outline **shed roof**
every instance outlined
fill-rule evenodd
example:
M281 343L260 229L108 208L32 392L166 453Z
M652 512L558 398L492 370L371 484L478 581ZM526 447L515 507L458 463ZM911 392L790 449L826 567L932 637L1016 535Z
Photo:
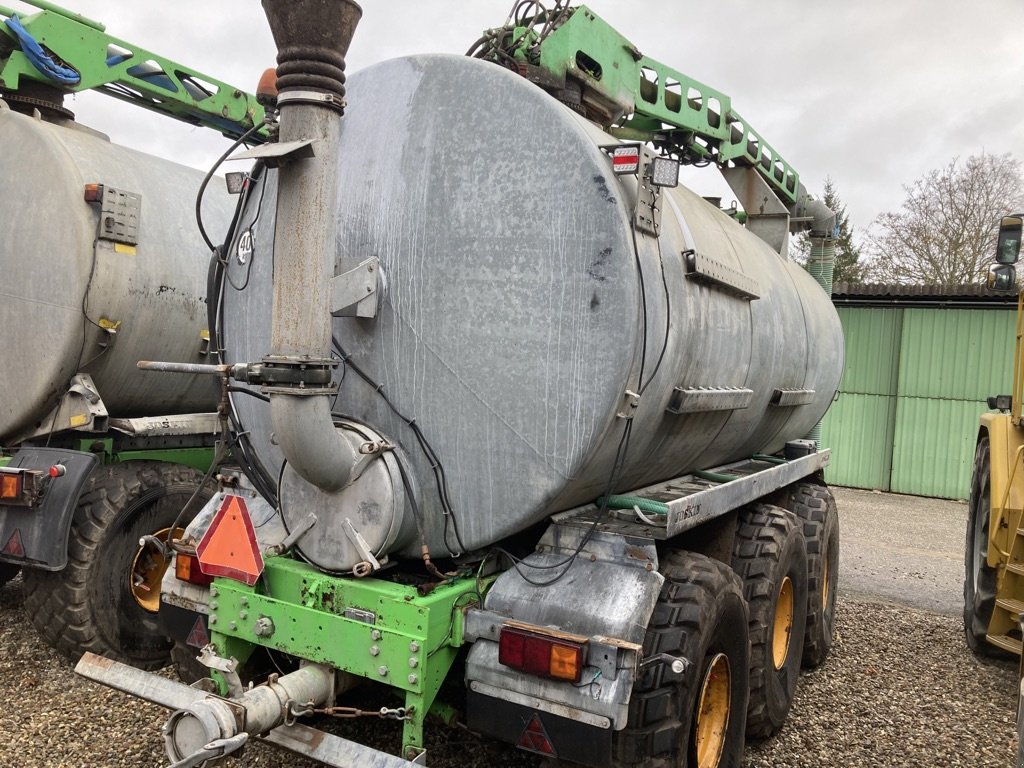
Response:
M848 306L925 306L936 307L945 306L963 308L994 309L1014 308L1017 302L1017 293L994 292L983 285L974 284L958 285L922 285L837 283L833 286L832 299L834 304Z

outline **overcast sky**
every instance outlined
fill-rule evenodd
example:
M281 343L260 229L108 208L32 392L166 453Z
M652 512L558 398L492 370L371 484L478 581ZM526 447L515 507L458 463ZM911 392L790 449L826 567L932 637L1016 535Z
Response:
M731 96L734 108L794 167L812 194L819 194L826 175L832 177L859 236L879 213L897 209L904 198L902 186L960 156L1011 153L1024 160L1024 3L1019 0L866 0L773 0L593 0L590 7L630 39L643 53ZM106 24L108 33L251 91L263 69L274 64L275 50L260 4L254 0L177 0L173 3L103 0L59 0L74 10ZM363 16L348 55L349 72L400 55L425 52L463 53L484 28L501 25L510 9L508 0L363 0ZM95 94L81 94L68 102L81 121L108 133L116 142L205 168L228 146L215 132L176 124ZM730 196L713 169L687 178L698 192ZM18 11L32 10L15 0Z

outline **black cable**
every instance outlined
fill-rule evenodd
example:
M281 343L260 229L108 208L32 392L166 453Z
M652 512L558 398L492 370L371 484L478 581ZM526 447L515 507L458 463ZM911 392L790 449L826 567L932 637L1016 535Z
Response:
M384 391L383 385L374 381L346 352L336 337L332 335L332 344L346 366L351 368L356 375L373 388L390 410L411 429L419 445L433 472L444 519L444 537L446 546L453 550L447 539L449 520L460 552L455 555L466 551L461 535L448 488L447 476L442 463L414 417L407 417L397 408Z
M616 458L606 491L602 496L597 515L573 552L559 562L547 564L534 564L527 562L525 558L518 558L502 548L496 547L495 549L509 558L520 577L526 582L537 587L545 587L554 584L565 576L583 549L590 540L607 513L607 501L611 491L617 483L624 467L630 439L633 421L628 419L617 447ZM528 577L519 566L523 566L537 570L551 570L563 568L558 574L546 581L541 581Z
M202 200L206 189L215 172L231 153L258 131L264 125L265 121L253 126L234 142L220 157L209 170L203 180L197 193L195 207L195 212L197 224L200 234L211 251L215 250L215 246L208 236L202 221Z
M648 322L645 279L644 278L635 227L632 232L632 241L634 258L637 270L638 278L638 286L640 294L642 321L641 350L640 362L638 380L638 386L643 383L646 360L646 352L648 332Z
M646 390L657 375L666 354L671 324L671 299L661 247L660 238L656 238L661 275L665 297L665 328L662 346L657 360L649 378L645 383L641 380L641 384L638 394L643 395ZM635 231L633 232L634 245L636 248ZM645 327L645 347L646 345L646 325Z
M271 399L267 396L254 390L242 387L232 386L228 386L228 392L242 394L255 398L263 402L269 403Z
M228 265L223 251L229 250L241 219L251 197L254 184L261 183L261 203L265 180L263 176L267 166L261 161L257 161L248 175L248 182L238 200L228 230L225 245L214 249L210 261L207 282L208 310L208 326L210 333L210 349L219 361L224 362L224 352L221 336L221 329L223 321L223 290ZM258 493L274 508L278 508L277 489L273 478L252 450L247 431L242 428L233 401L229 396L229 409L228 418L231 432L235 434L235 438L229 446L231 457L249 479ZM252 390L241 387L229 387L229 393L242 393L265 401L266 397Z
M255 237L252 231L259 219L262 211L262 207L267 184L265 180L260 186L260 193L255 214L249 223L241 232L237 238L233 238L231 242L232 246L237 249L236 241L240 241L245 232L250 233L251 244L252 250L246 264L245 279L241 286L236 285L229 274L227 269L225 269L225 279L230 286L237 292L244 291L248 286L254 261L256 257L256 244Z
M214 472L224 458L223 452L230 449L223 447L218 447L208 469L192 494L182 507L169 529L168 528L166 543L169 548L175 551L180 551L175 545L175 533L180 526L189 508L198 496L201 491L213 476ZM229 444L230 441L225 441L224 445Z

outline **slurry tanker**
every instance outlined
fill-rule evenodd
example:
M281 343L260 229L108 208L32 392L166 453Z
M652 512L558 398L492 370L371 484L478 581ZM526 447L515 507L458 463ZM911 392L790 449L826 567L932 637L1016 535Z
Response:
M827 290L835 217L807 195L794 169L733 109L729 97L645 56L588 8L518 2L504 25L485 32L466 56L420 55L387 61L345 77L344 57L362 11L351 0L263 0L279 54L276 80L263 80L269 141L239 154L238 206L209 270L211 361L141 360L144 375L164 383L206 373L220 388L235 464L219 469L219 489L190 524L157 537L173 563L162 577L159 612L187 686L87 652L78 673L173 709L164 731L169 761L178 766L208 765L262 739L335 766L425 763L424 728L431 713L543 756L592 766L737 766L747 738L769 737L787 718L800 668L824 660L834 633L839 535L835 503L821 476L830 456L813 437L841 379L844 339ZM397 755L386 754L323 729L330 715L381 717L402 731ZM678 184L680 164L716 165L735 191L743 210L723 210ZM809 231L813 262L826 290L788 256L789 234Z
M164 537L190 497L206 500L210 491L197 489L212 460L219 427L217 389L204 377L159 378L137 370L138 358L158 355L179 362L201 363L211 360L206 300L209 253L196 230L194 202L204 175L195 170L114 144L106 136L77 122L63 103L65 94L93 88L153 110L238 137L264 120L256 100L213 79L106 34L102 24L37 1L38 12L24 15L0 7L0 177L0 207L6 231L0 258L0 307L4 327L0 340L0 585L23 573L27 616L46 641L74 660L87 649L152 669L168 663L170 644L158 626L159 586L167 563L161 547L142 537ZM200 212L209 228L225 229L231 217L232 200L218 183L206 195Z

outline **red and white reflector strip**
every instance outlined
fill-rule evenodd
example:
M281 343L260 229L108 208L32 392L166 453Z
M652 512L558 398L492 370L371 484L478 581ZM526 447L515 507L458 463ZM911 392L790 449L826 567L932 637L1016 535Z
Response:
M641 144L624 144L615 147L611 150L612 166L613 172L617 175L635 174L639 171L641 158Z
M584 664L584 643L573 642L522 629L506 626L501 629L499 640L499 663L532 675L575 682L579 682Z
M250 516L243 498L235 495L226 495L210 525L196 548L196 555L202 573L211 576L222 576L242 582L250 586L255 584L263 570L264 564Z

